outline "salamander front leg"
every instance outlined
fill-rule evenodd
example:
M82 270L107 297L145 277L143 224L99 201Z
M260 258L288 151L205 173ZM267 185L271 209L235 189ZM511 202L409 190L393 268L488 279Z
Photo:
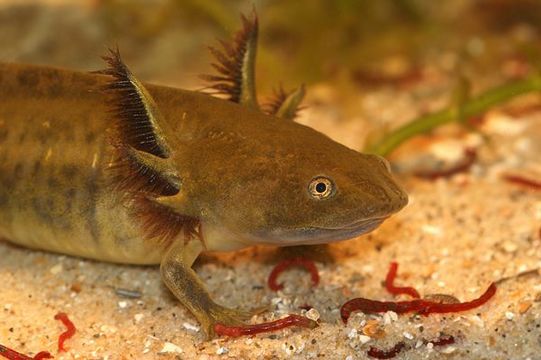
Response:
M162 260L160 269L162 278L165 284L180 302L190 310L200 323L202 328L208 337L214 337L214 324L219 323L230 326L236 326L241 325L254 314L262 310L248 311L241 311L227 308L215 303L211 298L203 283L191 268L194 261L202 250L202 244L198 241L194 240L185 245L181 241L171 247L168 252Z

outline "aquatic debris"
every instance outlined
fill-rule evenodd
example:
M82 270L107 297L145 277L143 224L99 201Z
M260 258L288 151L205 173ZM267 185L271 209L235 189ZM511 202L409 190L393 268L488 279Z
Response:
M142 297L142 293L141 292L137 290L133 290L121 288L115 288L114 290L116 295L120 297L135 299L141 298Z
M469 119L484 113L488 110L509 100L520 95L541 91L541 84L537 73L526 78L488 89L484 92L474 97L469 98L461 104L458 112L462 116L457 116L457 108L455 104L437 112L423 115L393 130L378 142L370 145L365 152L386 156L404 142L419 134L426 133L444 124L460 121L463 119Z

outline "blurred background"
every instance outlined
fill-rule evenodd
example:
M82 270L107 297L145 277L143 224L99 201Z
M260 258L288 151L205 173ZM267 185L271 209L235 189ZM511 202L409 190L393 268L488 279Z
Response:
M261 86L265 87L277 78L283 78L287 86L302 82L312 83L342 77L355 82L379 83L388 80L415 80L426 66L440 66L449 71L459 62L465 63L481 76L514 70L505 67L519 66L515 62L539 53L539 28L541 24L541 1L533 0L343 0L325 1L299 0L293 1L235 0L0 0L0 60L48 64L83 69L102 67L99 57L106 46L118 43L125 56L141 76L169 83L195 83L194 74L208 70L209 56L205 48L217 38L226 38L240 26L239 17L240 12L249 14L254 5L260 17L260 48L258 74Z
M197 75L211 71L208 45L216 45L218 39L228 39L240 26L239 13L249 14L255 6L260 20L260 38L257 66L259 95L270 95L280 80L287 90L301 83L308 84L307 104L318 111L318 121L314 121L309 109L301 119L352 147L361 148L367 132L403 123L420 114L439 109L450 102L457 80L467 78L473 92L513 78L520 78L535 70L540 58L541 0L343 0L325 1L303 0L221 0L0 0L0 60L42 64L85 70L94 70L104 67L100 57L108 46L119 45L125 60L136 74L143 80L197 90L204 85ZM338 123L344 123L340 134L332 134Z

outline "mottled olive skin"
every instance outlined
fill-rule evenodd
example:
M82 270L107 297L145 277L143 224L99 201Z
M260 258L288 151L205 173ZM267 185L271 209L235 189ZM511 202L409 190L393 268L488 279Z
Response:
M144 262L143 254L148 253L151 264L159 261L159 255L153 247L136 240L138 232L124 208L107 185L107 167L112 157L111 149L106 140L106 129L111 124L107 120L107 110L103 96L97 89L105 80L97 76L30 66L0 64L0 134L0 196L0 236L16 243L30 247L98 259L122 262Z
M220 121L208 121L201 123L187 121L179 133L188 134L193 141L179 152L177 163L191 162L185 171L179 166L181 178L198 180L184 182L184 193L179 194L179 198L188 199L193 209L192 215L204 214L206 222L223 231L232 232L231 243L236 239L247 244L268 243L281 246L286 245L311 244L347 239L364 232L362 227L351 229L356 231L339 231L360 222L385 218L402 208L407 202L407 195L394 181L383 160L376 156L359 153L337 143L313 129L290 121L249 112L237 115L232 111L224 111ZM319 200L311 196L308 190L311 180L319 176L324 176L332 179L334 184L334 194L326 199ZM205 116L211 119L213 115L210 110Z
M158 86L146 86L168 124L163 124L173 160L182 181L181 192L167 200L167 205L180 213L201 219L206 250L231 250L261 242L283 246L327 242L353 237L370 230L407 204L407 196L394 181L380 158L355 152L302 125L265 115L229 102L198 93ZM109 80L107 76L26 65L0 64L0 237L28 247L109 261L141 264L158 263L166 250L163 244L143 239L141 225L129 214L129 202L110 185L110 169L113 156L109 129L114 121L108 107L107 96L99 89ZM317 176L330 177L335 185L333 196L317 201L308 191L310 181Z

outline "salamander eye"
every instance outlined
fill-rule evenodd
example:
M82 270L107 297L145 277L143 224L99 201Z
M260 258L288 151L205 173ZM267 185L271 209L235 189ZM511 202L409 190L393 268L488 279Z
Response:
M326 199L333 195L335 191L333 182L327 177L320 176L313 179L310 183L308 188L310 195L314 198L319 200Z

